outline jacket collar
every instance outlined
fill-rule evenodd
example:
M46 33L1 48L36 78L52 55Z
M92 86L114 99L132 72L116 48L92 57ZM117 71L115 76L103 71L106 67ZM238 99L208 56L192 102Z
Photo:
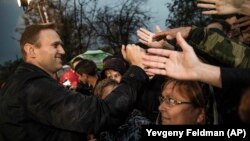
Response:
M27 63L25 62L21 64L18 68L18 70L23 70L31 72L38 72L40 74L45 75L49 77L51 77L48 73L39 67L30 63Z

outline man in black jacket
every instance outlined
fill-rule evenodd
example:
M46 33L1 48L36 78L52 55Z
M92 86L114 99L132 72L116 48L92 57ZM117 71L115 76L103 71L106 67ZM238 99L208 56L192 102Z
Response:
M44 24L42 25L34 25L27 27L21 37L20 44L23 57L25 63L19 66L11 78L6 83L0 94L0 135L2 140L13 141L29 141L51 140L70 141L85 140L85 133L98 132L104 129L115 127L121 123L132 110L138 97L137 91L141 88L142 84L148 81L147 74L142 70L143 66L137 58L138 54L132 53L137 46L129 45L122 50L124 56L132 65L122 79L121 84L104 100L99 100L92 96L86 96L75 92L71 92L67 90L54 79L55 74L62 66L62 57L65 53L63 48L61 39L55 30L53 24Z

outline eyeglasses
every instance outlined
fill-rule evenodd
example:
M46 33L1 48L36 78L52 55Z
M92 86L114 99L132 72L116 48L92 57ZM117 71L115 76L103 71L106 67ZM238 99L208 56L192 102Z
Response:
M188 101L182 101L178 100L168 97L159 96L159 100L160 104L164 102L165 102L165 104L172 106L183 104L194 104L192 102Z

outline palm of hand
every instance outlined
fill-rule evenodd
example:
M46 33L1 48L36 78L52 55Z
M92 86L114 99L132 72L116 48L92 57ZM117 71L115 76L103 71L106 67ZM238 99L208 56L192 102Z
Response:
M230 14L238 12L237 11L237 9L231 4L233 3L229 3L224 0L220 0L220 1L216 3L216 9L219 15L220 14Z
M175 79L190 80L191 77L192 79L194 74L195 75L193 71L196 65L198 65L199 61L197 62L192 61L194 60L198 60L196 56L191 56L182 52L173 52L169 57L169 62L166 63L166 68L165 66L166 74L166 75L174 77ZM189 60L191 61L186 61Z
M184 56L178 52L175 52L169 56L169 61L166 65L165 69L166 71L166 75L172 76L173 77L177 79L183 78L182 74L183 76L185 72L186 71L183 60L184 58Z
M239 8L235 7L235 3L234 2L236 1L230 0L198 0L201 2L207 2L205 3L198 3L198 7L205 9L207 9L201 13L205 14L230 14L237 13L238 9Z
M164 41L153 41L153 37L155 34L145 29L141 29L137 31L137 34L139 38L139 41L146 45L150 47L159 48L163 47L162 46L162 42Z

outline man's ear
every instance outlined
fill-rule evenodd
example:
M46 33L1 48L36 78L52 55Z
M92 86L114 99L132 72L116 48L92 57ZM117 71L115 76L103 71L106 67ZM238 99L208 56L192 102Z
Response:
M35 46L31 44L27 43L24 45L24 49L26 53L26 55L32 58L36 57Z

